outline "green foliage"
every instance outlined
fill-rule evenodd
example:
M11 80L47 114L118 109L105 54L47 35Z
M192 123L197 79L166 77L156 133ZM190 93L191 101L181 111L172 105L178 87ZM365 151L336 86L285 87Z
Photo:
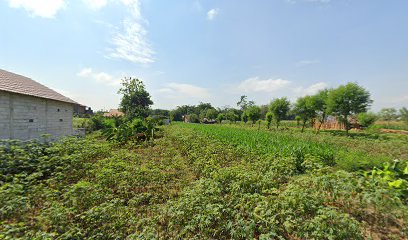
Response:
M247 96L243 95L240 97L240 101L237 102L237 106L243 111L247 109L248 107L253 106L255 105L254 101L248 101Z
M102 133L106 138L106 140L119 144L124 144L130 141L134 142L138 142L153 139L155 130L159 120L161 119L156 119L149 117L144 120L139 119L127 120L122 123L118 126L113 127L104 129Z
M241 120L246 124L249 119L248 115L246 111L244 111L241 116Z
M92 131L101 130L114 127L116 126L115 122L118 122L113 118L108 118L104 117L101 115L95 115L89 119L91 123L90 126L90 130Z
M365 166L366 175L356 172L347 172L338 165L348 158L360 163L374 157L364 152L356 152L354 146L360 147L365 138L354 139L329 135L322 133L319 137L313 134L282 131L262 131L232 125L176 124L162 126L164 137L156 139L154 145L144 146L128 144L119 145L114 142L106 142L97 132L84 138L67 138L57 142L36 142L0 141L0 238L5 239L368 239L373 236L383 239L405 239L408 208L404 194L406 187L400 179L405 180L408 172L406 160L384 166L380 164L371 172L372 166ZM130 124L141 127L140 120L122 121L118 126ZM367 145L378 148L379 143L369 138ZM153 123L155 119L148 117L142 125ZM402 153L406 142L396 144Z
M358 121L360 125L367 128L374 124L377 119L377 116L373 113L368 113L362 112L364 113L359 113L357 116Z
M295 104L294 111L297 116L299 116L303 123L302 126L302 133L304 130L305 126L307 122L313 119L316 115L316 111L314 103L315 103L314 98L310 96L306 96L304 97L298 98Z
M267 112L266 114L267 128L269 129L271 125L273 118L273 114L271 112Z
M374 168L373 170L364 172L364 176L368 177L376 183L379 184L386 184L390 187L397 190L399 195L403 199L408 200L408 161L395 160L392 164L388 163L385 163L382 169L378 168Z
M232 123L233 122L235 122L239 120L239 115L238 115L232 110L230 110L226 112L225 117L228 120Z
M325 122L328 115L328 95L330 90L326 89L323 90L320 90L317 94L313 95L311 100L313 108L315 111L315 118L319 121L319 125L317 131L319 134L321 125Z
M349 117L363 112L366 112L368 107L372 102L370 98L370 93L362 87L355 83L347 83L349 84L339 86L339 87L330 91L328 97L328 112L337 116L340 121L344 123L347 134L350 127Z
M248 116L248 120L253 122L252 123L252 124L256 124L255 123L261 116L261 111L260 107L253 105L255 106L249 106L244 112L245 115Z
M190 121L192 123L200 123L200 119L198 115L194 113L193 113L189 115Z
M149 112L149 107L154 103L151 99L150 94L146 91L145 86L141 80L133 78L125 78L121 81L122 86L118 93L122 95L120 106L121 110L130 118L144 118L148 116Z
M408 125L408 109L405 107L404 107L399 110L400 112L401 119L404 123Z
M223 120L225 120L226 117L225 116L223 113L222 113L218 114L218 116L216 118L217 122L221 124Z
M270 104L270 111L273 115L273 118L276 124L277 128L279 128L279 125L281 121L285 119L290 109L290 102L286 99L288 98L277 98L279 99L274 99Z
M216 109L210 108L212 109L208 109L206 112L206 115L205 115L207 119L212 120L217 118L218 113Z
M397 120L398 116L398 113L396 109L394 108L382 108L378 113L379 119L385 121L393 121Z

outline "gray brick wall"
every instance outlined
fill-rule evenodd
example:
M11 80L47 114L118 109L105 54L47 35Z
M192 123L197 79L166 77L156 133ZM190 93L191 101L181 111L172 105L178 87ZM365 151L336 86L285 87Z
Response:
M69 135L73 133L72 127L73 109L73 104L35 97L0 91L0 139L19 139L23 140L37 138L44 134L50 134L54 137Z

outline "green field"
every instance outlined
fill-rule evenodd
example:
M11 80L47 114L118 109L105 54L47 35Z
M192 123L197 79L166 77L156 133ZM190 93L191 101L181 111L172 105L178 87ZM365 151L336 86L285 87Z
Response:
M404 239L408 237L407 178L408 140L406 135L372 134L356 134L352 137L339 136L332 132L323 132L317 136L313 132L300 133L297 129L277 130L230 124L212 125L176 123L161 127L154 142L120 145L108 142L97 131L82 139L68 138L56 143L23 143L15 141L2 142L0 148L0 239Z

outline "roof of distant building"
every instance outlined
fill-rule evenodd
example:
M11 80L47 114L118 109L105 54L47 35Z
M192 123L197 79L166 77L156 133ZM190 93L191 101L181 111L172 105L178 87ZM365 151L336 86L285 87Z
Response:
M103 116L108 117L117 117L124 116L125 114L117 109L110 109L110 111L106 113L105 112Z

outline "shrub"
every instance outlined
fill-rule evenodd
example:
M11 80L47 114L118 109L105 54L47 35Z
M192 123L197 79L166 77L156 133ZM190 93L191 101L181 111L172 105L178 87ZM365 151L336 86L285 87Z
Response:
M360 125L366 128L374 124L377 119L377 116L373 113L368 113L364 112L359 114L357 118Z

